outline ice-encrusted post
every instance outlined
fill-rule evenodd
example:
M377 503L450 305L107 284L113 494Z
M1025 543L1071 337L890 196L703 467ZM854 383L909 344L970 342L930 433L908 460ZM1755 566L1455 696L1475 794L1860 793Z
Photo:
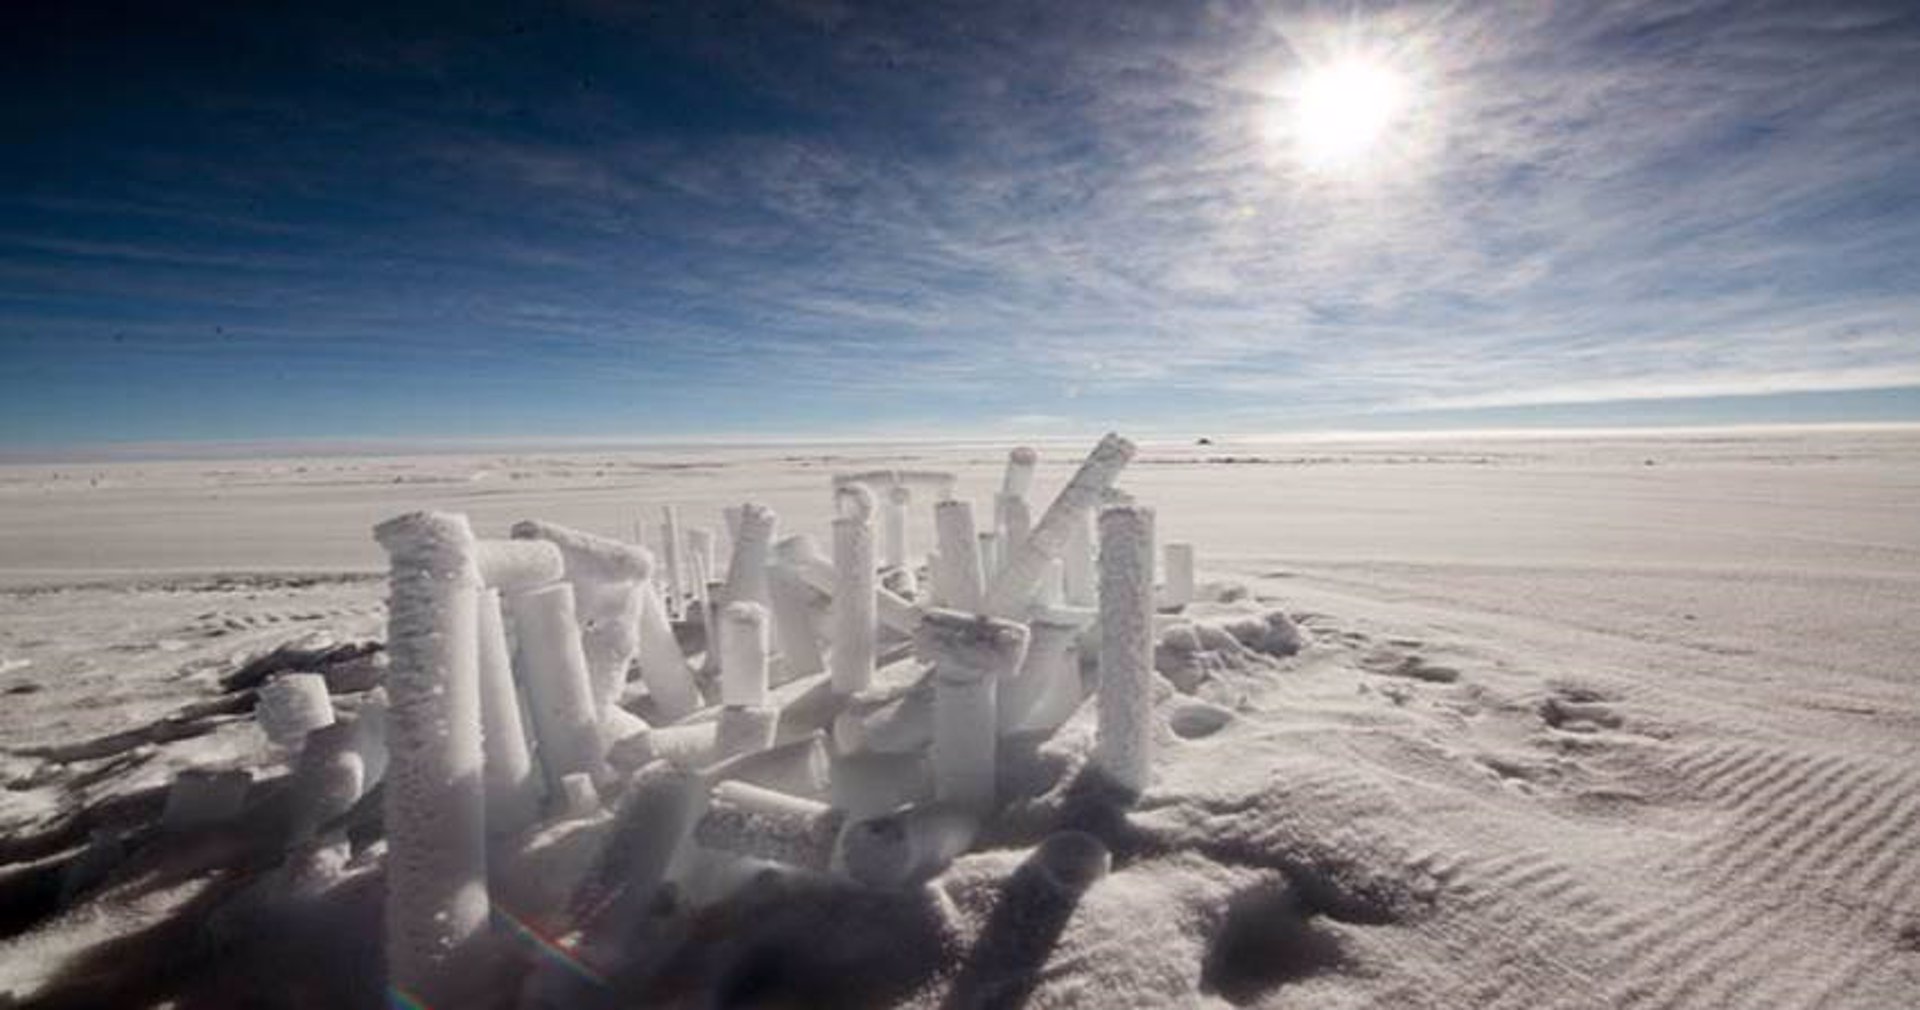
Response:
M478 601L479 653L479 681L485 766L486 814L490 832L496 835L510 834L525 828L537 819L542 787L535 770L520 698L514 682L501 593L519 592L555 582L563 576L564 564L558 547L544 540L481 540L476 543L475 560L484 588Z
M511 670L511 660L499 589L483 589L478 603L479 661L487 821L492 835L512 835L537 820L542 787L535 773Z
M677 722L700 707L700 696L689 665L679 646L664 605L653 585L641 585L640 590L638 661L641 675L660 717Z
M1022 617L1052 557L1060 556L1072 533L1072 526L1097 505L1103 491L1110 487L1135 453L1134 444L1111 432L1100 441L1051 504L1024 541L1011 551L987 595L985 612L998 617Z
M940 599L950 608L972 612L981 612L984 601L984 573L971 502L950 499L936 503L935 514L940 560L934 574Z
M517 635L518 659L515 667L520 671L539 748L539 758L550 792L557 795L565 775L580 772L598 774L602 769L605 744L575 615L573 585L562 582L515 594L505 600Z
M334 724L335 713L324 675L305 673L284 673L259 689L256 706L256 716L263 731L272 743L290 750L298 750L309 733Z
M813 675L826 669L815 622L816 615L824 612L826 605L825 594L812 587L804 570L811 564L824 563L811 536L796 534L782 539L774 550L775 562L767 567L767 581L774 646L786 659L784 676L788 679Z
M375 538L390 554L389 641L390 758L384 812L388 843L385 919L389 987L406 997L432 1005L451 985L457 958L484 928L489 914L478 668L478 571L473 558L474 538L464 516L420 511L393 518L374 527Z
M1066 721L1082 701L1083 695L1076 660L1079 625L1045 618L1037 618L1029 622L1029 644L1018 674L1000 687L998 698L1000 732L1034 729L1052 730Z
M765 608L751 601L740 601L727 604L720 612L718 619L718 646L720 669L721 700L724 705L765 706L767 702L769 646L768 615Z
M684 532L690 572L691 591L699 597L699 603L703 608L708 604L707 589L709 583L717 580L719 574L716 570L715 541L713 531L704 527L690 527Z
M884 564L890 568L904 568L908 559L907 520L912 495L910 489L902 485L896 485L888 489L885 510L883 514L883 538L882 553Z
M653 578L654 557L646 548L557 524L532 519L514 523L510 533L515 540L537 540L553 543L562 555L565 579L574 585L574 604L593 686L597 713L604 719L624 689L627 669L638 647L640 599L637 587Z
M933 663L934 687L932 757L935 793L939 800L978 810L991 809L996 797L996 752L998 736L996 685L1017 671L1028 646L1028 631L1024 625L974 614L935 610L924 615L915 638L921 660Z
M830 869L846 815L824 803L792 796L742 782L726 781L714 786L708 808L695 827L694 838L705 847L745 856L776 861L820 873Z
M726 578L725 603L750 602L765 606L769 603L766 570L777 521L777 514L765 506L749 503L738 507L738 518Z
M1090 510L1073 519L1069 528L1069 536L1062 555L1061 583L1065 602L1072 606L1086 607L1096 604L1098 593L1098 581L1096 555L1095 514Z
M1100 565L1099 604L1100 625L1097 730L1093 762L1114 783L1137 795L1149 782L1153 723L1154 512L1150 507L1118 504L1104 509L1099 515Z
M661 560L665 568L665 580L667 588L667 610L669 618L677 618L682 614L685 601L681 547L682 540L677 507L665 504L662 509L661 542Z
M837 694L851 694L868 688L874 675L877 638L877 600L872 518L875 503L872 493L858 484L841 489L842 515L833 521L833 559L835 574L833 601L834 636L829 656L831 685Z
M1195 597L1195 553L1192 543L1167 543L1163 550L1165 567L1165 605L1182 608L1192 603Z

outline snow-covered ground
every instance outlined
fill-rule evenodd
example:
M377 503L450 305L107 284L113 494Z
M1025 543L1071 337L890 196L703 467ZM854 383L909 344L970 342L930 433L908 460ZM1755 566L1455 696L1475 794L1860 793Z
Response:
M892 956L900 982L855 995L915 1005L1139 1006L1886 1007L1920 1005L1920 429L1811 429L1594 435L1144 444L1121 485L1158 511L1161 539L1195 542L1203 580L1239 580L1312 631L1312 646L1263 679L1230 716L1177 720L1151 790L1117 831L1115 871L1054 918L1010 913L1022 838L966 856L947 873L948 921L925 936L926 964ZM212 713L176 735L161 717L220 699L219 677L278 645L378 639L384 632L382 554L368 532L376 521L420 507L465 512L484 536L529 516L651 541L662 504L678 504L685 524L720 527L719 508L752 498L778 510L782 529L826 535L831 473L879 467L956 470L961 494L988 508L1005 446L838 447L0 467L0 989L31 1005L119 1005L197 992L160 950L205 951L206 919L231 861L210 853L143 875L111 861L93 886L71 866L100 822L139 823L175 769L241 759L265 747L245 715ZM754 925L767 949L812 943L857 975L873 950L810 918L845 911L799 898ZM1043 444L1036 500L1047 501L1085 450ZM932 544L928 501L914 507L916 549Z

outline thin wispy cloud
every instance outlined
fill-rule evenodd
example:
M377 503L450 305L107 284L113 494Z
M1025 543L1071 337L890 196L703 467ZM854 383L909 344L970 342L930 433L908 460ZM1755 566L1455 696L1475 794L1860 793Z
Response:
M312 434L367 434L380 423L459 431L678 434L699 430L840 431L905 422L1061 424L1116 412L1260 426L1363 413L1920 386L1920 16L1896 4L1648 2L1597 4L856 4L573 5L532 14L482 5L451 31L432 18L287 24L240 8L141 43L121 86L58 89L137 42L85 21L17 26L51 53L12 72L11 90L42 99L4 123L26 145L0 201L0 335L22 437L125 436L155 419L102 420L85 398L110 399L118 362L189 361L148 375L169 437L218 434L182 422L191 391L224 375L238 406L300 388L316 406ZM1304 69L1357 50L1405 75L1410 101L1365 171L1331 175L1302 164L1289 143L1286 90ZM407 374L419 378L404 410L388 400Z

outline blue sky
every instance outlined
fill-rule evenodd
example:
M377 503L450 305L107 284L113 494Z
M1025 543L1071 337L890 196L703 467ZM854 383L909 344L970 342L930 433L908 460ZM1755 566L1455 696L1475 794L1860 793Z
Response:
M1245 431L1423 425L1920 418L1920 10L1909 4L1672 2L1333 4L1123 2L630 4L611 2L425 5L138 4L70 0L0 6L0 394L0 445L313 438L652 438L1148 430ZM1333 172L1303 162L1288 132L1289 90L1318 67L1353 58L1393 69L1406 100L1361 164Z

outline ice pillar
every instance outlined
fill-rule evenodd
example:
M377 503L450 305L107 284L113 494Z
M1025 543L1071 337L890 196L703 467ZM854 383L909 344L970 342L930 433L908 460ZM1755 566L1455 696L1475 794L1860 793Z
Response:
M517 635L519 677L526 690L540 759L550 790L557 794L564 776L575 772L599 773L605 746L574 610L573 586L568 583L557 583L508 597L507 602Z
M1170 606L1183 607L1192 603L1195 597L1194 549L1191 543L1167 543L1164 548L1165 574L1165 603Z
M375 526L374 535L391 557L388 644L391 760L387 778L385 825L390 848L386 871L386 948L389 983L393 991L430 1005L451 987L458 957L485 925L489 914L478 670L478 571L473 560L474 539L464 516L418 511Z
M1102 492L1109 488L1133 456L1135 448L1131 442L1111 432L1101 440L1031 530L1025 541L1009 552L1007 560L987 594L986 611L994 616L1021 617L1046 569L1048 560L1061 554L1071 536L1072 526L1098 504Z
M513 834L537 820L541 790L534 768L514 682L499 589L487 588L480 591L478 618L479 639L478 650L479 682L483 736L486 817L490 832L497 835Z
M984 573L971 502L950 499L936 503L935 514L940 560L935 572L937 589L945 605L954 609L977 613L982 611L984 600Z
M722 703L726 705L763 706L767 704L769 636L767 610L758 604L747 600L729 604L720 611L718 623L718 641Z
M908 557L907 522L911 496L911 490L905 486L897 485L888 489L886 505L883 515L883 561L888 568L905 568Z
M851 694L868 688L874 674L877 633L876 594L876 570L874 562L871 494L860 487L859 493L865 495L866 510L833 521L835 583L833 608L834 632L830 656L832 689L838 694Z
M1104 509L1099 516L1100 552L1100 628L1096 742L1093 757L1095 765L1120 787L1135 793L1145 790L1150 774L1152 734L1154 512L1150 507L1122 504Z
M995 693L997 684L1017 671L1028 645L1028 631L1022 624L976 615L937 610L926 613L915 639L921 658L934 664L934 686L932 759L936 798L976 810L990 809L995 800L998 721Z
M663 505L662 510L661 543L661 560L665 568L665 581L667 588L667 612L670 619L681 614L686 601L684 590L684 575L681 554L681 534L677 509L674 505Z
M725 603L751 602L765 606L768 602L768 593L766 568L777 521L776 513L764 506L750 503L738 507L738 521L726 578Z
M1052 730L1066 721L1082 701L1082 688L1077 665L1079 628L1076 624L1042 618L1029 623L1030 638L1028 648L1018 674L1000 688L998 699L1000 732L1034 729Z
M701 700L685 655L681 652L665 607L653 586L643 584L640 588L640 598L638 657L641 676L660 716L669 721L678 721L699 708Z
M694 837L702 846L739 855L776 861L818 872L830 869L845 813L820 802L788 795L738 781L724 781L714 787L708 808L695 827Z

